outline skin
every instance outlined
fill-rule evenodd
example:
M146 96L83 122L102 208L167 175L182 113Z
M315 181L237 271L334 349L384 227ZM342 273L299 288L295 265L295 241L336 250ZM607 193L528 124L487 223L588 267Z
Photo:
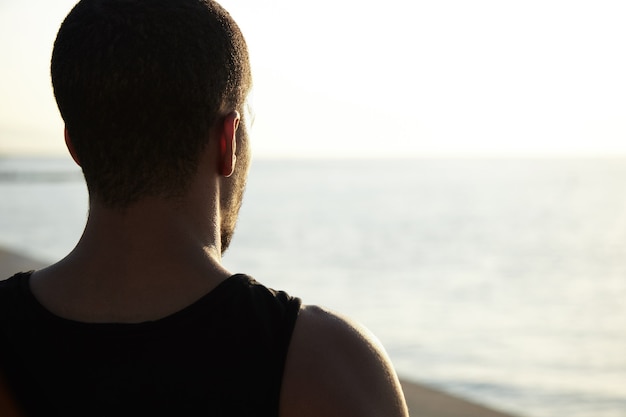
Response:
M233 232L249 164L248 139L238 111L232 111L223 115L211 134L211 139L200 158L199 168L187 195L176 201L154 198L146 198L122 211L109 209L98 204L97 199L92 199L88 221L83 235L75 249L61 261L32 275L30 283L33 294L46 309L59 316L78 321L95 323L112 322L136 323L165 317L189 305L203 296L232 274L220 264L224 246ZM346 318L314 306L304 306L299 314L286 362L280 405L280 417L330 417L409 416L397 377L383 348L368 331ZM78 164L70 138L66 133L66 143Z

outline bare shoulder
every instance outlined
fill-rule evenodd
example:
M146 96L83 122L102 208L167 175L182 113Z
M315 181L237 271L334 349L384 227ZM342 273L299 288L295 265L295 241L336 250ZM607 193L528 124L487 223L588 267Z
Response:
M302 310L296 323L287 359L281 398L281 417L335 417L372 417L376 416L399 417L409 416L397 376L382 346L368 330L349 319L315 306L306 306Z

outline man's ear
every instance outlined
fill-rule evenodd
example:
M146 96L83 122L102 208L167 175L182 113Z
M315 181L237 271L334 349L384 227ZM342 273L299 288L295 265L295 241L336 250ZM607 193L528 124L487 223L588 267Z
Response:
M240 120L240 115L237 111L233 111L224 118L220 131L219 142L219 164L218 169L220 174L228 178L234 172L236 161L236 134Z
M67 127L65 127L64 130L64 135L66 146L70 154L77 165L81 166L78 156L76 152L73 144L69 135L69 133Z

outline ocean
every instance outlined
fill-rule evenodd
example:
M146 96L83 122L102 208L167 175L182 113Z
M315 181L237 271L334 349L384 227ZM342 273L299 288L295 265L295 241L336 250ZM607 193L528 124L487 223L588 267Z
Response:
M256 160L253 164L235 238L223 261L232 272L247 272L268 286L284 289L311 304L320 304L351 316L370 328L386 347L399 375L524 417L626 417L626 159L421 159L389 160ZM87 216L87 194L79 171L68 158L48 159L0 158L0 244L50 262L63 256L78 241Z

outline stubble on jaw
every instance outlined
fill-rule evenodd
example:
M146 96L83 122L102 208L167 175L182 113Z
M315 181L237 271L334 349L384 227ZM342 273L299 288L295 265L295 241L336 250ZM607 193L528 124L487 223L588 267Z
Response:
M237 133L237 157L234 174L229 177L221 179L224 183L223 192L220 197L221 211L221 222L220 226L221 246L221 253L224 254L230 245L235 231L237 222L244 197L250 163L250 151L248 147L248 138L247 129L245 123L241 123Z

